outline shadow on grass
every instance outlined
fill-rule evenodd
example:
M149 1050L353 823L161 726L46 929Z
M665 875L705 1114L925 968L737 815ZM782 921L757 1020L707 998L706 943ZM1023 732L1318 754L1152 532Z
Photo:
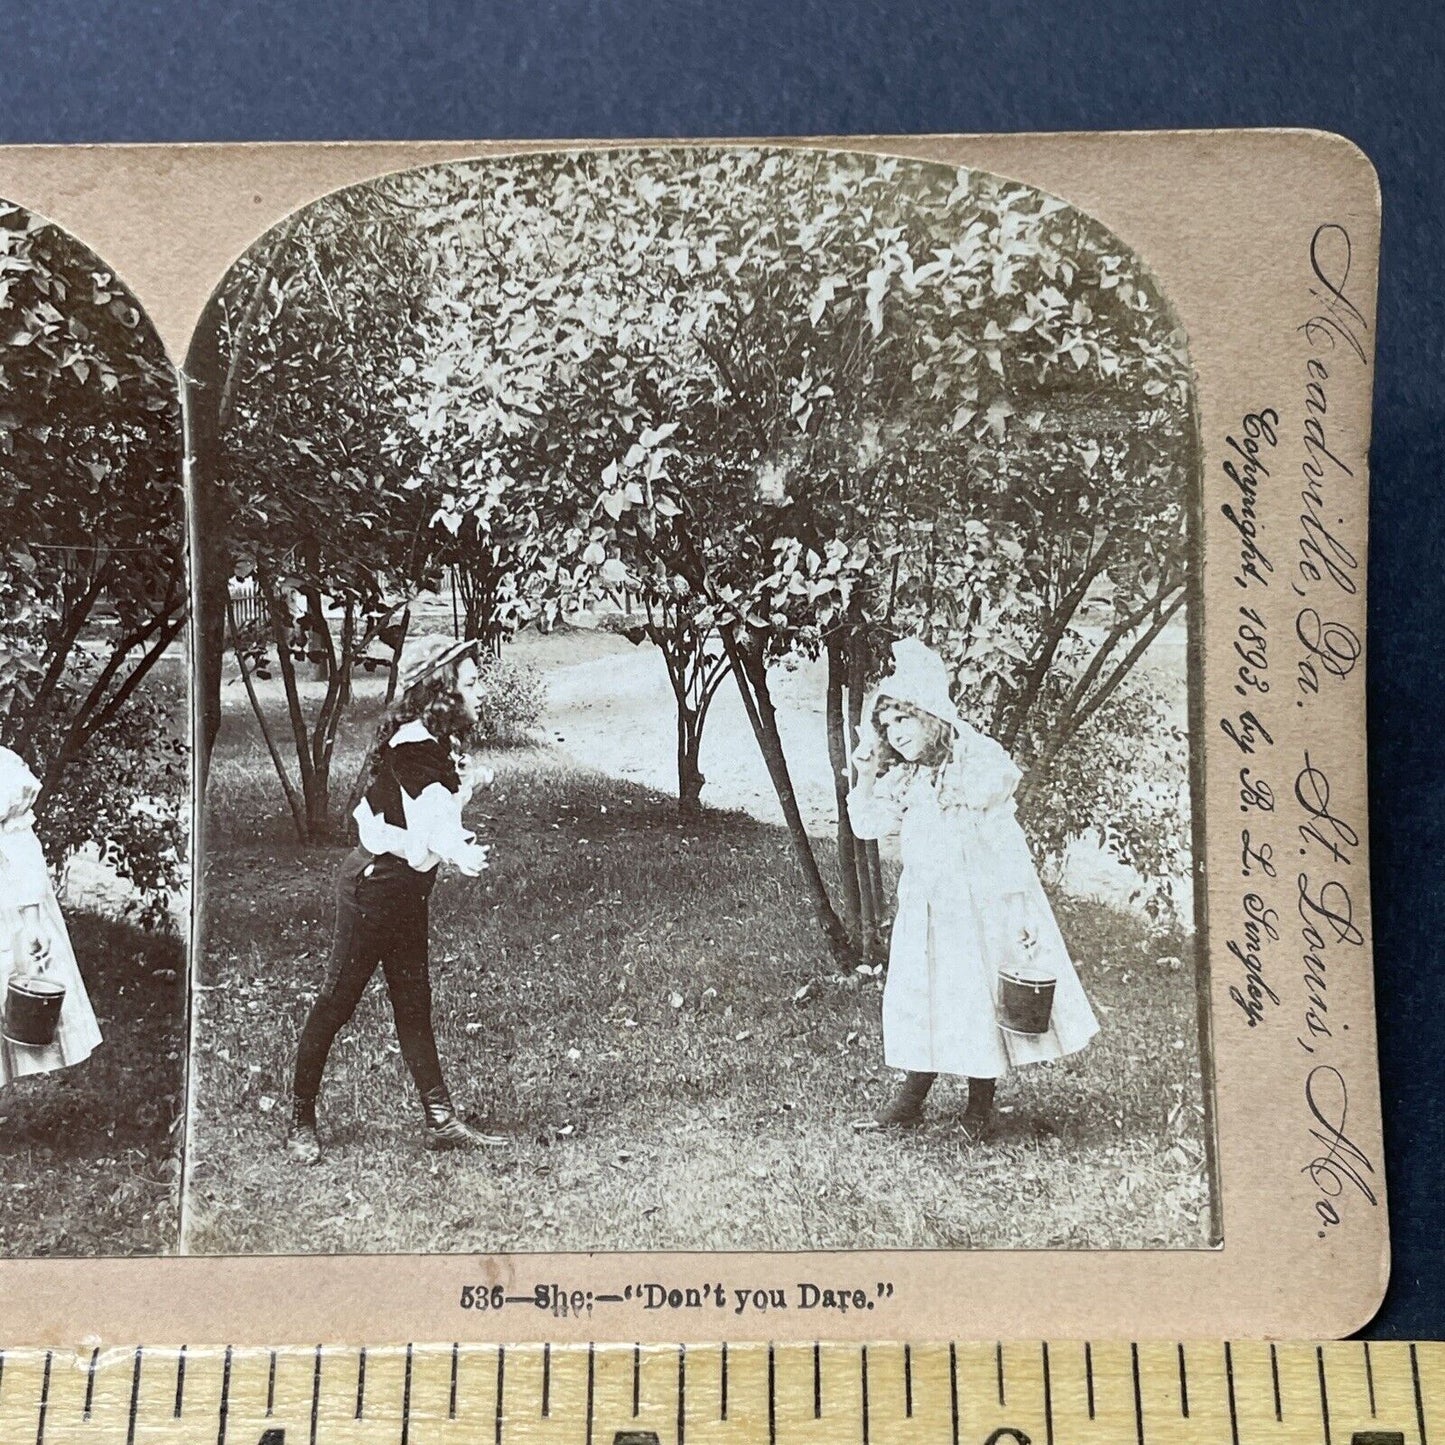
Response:
M120 921L87 913L68 917L69 931L105 1040L87 1061L55 1073L18 1080L0 1091L0 1256L116 1256L173 1252L178 1242L179 1117L183 1107L185 1011L184 950L178 937L146 933Z
M254 738L235 726L212 772L213 847L207 862L208 947L199 967L196 1137L186 1245L197 1252L251 1252L906 1248L1200 1248L1208 1243L1200 1068L1190 941L1099 905L1061 900L1059 915L1103 1024L1102 1035L1077 1057L1016 1072L1001 1087L998 1137L972 1148L960 1129L963 1087L943 1081L922 1130L901 1139L854 1132L893 1084L882 1064L879 981L832 970L797 886L789 840L781 830L734 813L680 820L675 799L580 768L547 748L496 754L497 784L476 799L468 819L494 847L493 868L479 880L442 878L432 903L435 1012L441 1058L460 1102L510 1141L502 1149L439 1159L420 1151L418 1105L400 1062L386 996L375 982L332 1054L320 1107L326 1160L314 1170L290 1167L280 1147L296 1034L324 970L337 849L300 849L254 821L275 815L274 783ZM366 721L343 744L357 758Z

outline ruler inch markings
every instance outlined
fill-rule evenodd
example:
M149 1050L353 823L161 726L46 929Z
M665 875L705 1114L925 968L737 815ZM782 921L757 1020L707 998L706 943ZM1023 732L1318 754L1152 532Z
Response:
M1237 1399L1232 1347L1231 1342L1225 1341L1224 1347L1230 1427L1232 1445L1240 1445Z
M177 1359L176 1387L173 1414L173 1419L180 1419L183 1415L185 1383L187 1347L183 1344L179 1351Z
M44 1439L49 1403L53 1357L53 1351L46 1350L43 1380L39 1405L36 1438L36 1445L44 1445Z
M686 1345L681 1343L678 1347L677 1376L677 1409L676 1432L677 1445L684 1445L686 1424Z
M315 1347L310 1422L310 1445L317 1445L321 1379L322 1371L322 1348L319 1344Z
M776 1440L776 1354L775 1347L771 1342L768 1347L767 1362L767 1412L769 1445L773 1445ZM821 1414L821 1399L819 1391L818 1375L819 1347L815 1342L813 1355L815 1375L815 1419Z
M222 1383L218 1408L218 1422L217 1445L226 1445L233 1360L233 1350L231 1346L227 1346L224 1353Z
M949 1343L949 1367L951 1406L952 1445L959 1445L960 1414L958 1380L957 1348L954 1342Z
M1198 1347L1177 1342L911 1342L629 1345L551 1343L479 1346L440 1342L367 1347L336 1346L278 1349L195 1345L107 1350L7 1348L0 1438L46 1445L129 1445L214 1439L216 1445L250 1445L283 1439L293 1445L434 1445L491 1438L514 1445L902 1445L1012 1445L1029 1438L1037 1445L1155 1445L1195 1438L1250 1445L1430 1445L1445 1409L1445 1344L1415 1343L1232 1342ZM495 1351L496 1391L468 1384L471 1368L491 1369Z
M128 1445L134 1445L139 1405L139 1398L142 1364L142 1349L137 1346L134 1355L126 1440Z
M1130 1347L1135 1426L1137 1445L1145 1445L1144 1417L1140 1368L1139 1348L1137 1342L1132 1342Z
M357 1368L357 1382L355 1403L354 1420L364 1420L365 1389L366 1381L367 1351L366 1347L362 1347L359 1353Z
M863 1345L860 1351L861 1418L861 1431L862 1445L869 1445L870 1437L868 1358L867 1345Z
M99 1346L92 1348L87 1373L87 1381L83 1412L83 1421L89 1421L92 1414L95 1380L100 1354Z
M585 1410L585 1445L592 1445L594 1422L595 1400L595 1345L589 1341L587 1349L587 1368Z
M409 1342L406 1347L402 1410L401 1445L409 1445L412 1396L413 1362L413 1345Z
M504 1426L505 1349L505 1345L499 1345L497 1357L495 1422L495 1445L502 1445Z
M1409 1352L1417 1426L1420 1445L1429 1445L1427 1433L1417 1346L1415 1342L1409 1344Z
M1054 1445L1054 1430L1051 1368L1048 1342L1041 1342L1041 1357L1044 1393L1044 1410L1046 1439L1047 1445Z

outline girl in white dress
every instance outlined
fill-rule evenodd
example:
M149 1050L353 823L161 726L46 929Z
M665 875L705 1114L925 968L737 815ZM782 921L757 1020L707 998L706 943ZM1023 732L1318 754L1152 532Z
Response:
M1060 1058L1082 1048L1099 1029L1036 871L1012 798L1022 774L1001 746L963 721L950 698L947 670L940 656L911 638L894 645L894 672L880 685L867 716L847 809L855 836L867 839L898 833L902 867L883 1003L885 1060L908 1075L900 1091L875 1122L887 1128L917 1125L927 1094L939 1072L964 1076L970 1082L964 1129L977 1138L991 1120L996 1081L1013 1065ZM1000 968L1027 962L1057 977L1048 1032L1033 1036L1003 1032L996 1022Z
M0 746L0 1005L13 974L41 974L64 985L66 991L54 1042L43 1048L0 1040L0 1087L19 1077L57 1070L84 1061L102 1040L34 828L33 807L40 785L20 756Z

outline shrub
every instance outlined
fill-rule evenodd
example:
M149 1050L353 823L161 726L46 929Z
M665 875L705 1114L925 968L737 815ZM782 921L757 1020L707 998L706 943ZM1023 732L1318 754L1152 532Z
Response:
M1186 733L1169 719L1168 701L1156 680L1142 670L1133 674L1059 754L1045 779L1026 790L1019 814L1039 855L1058 860L1071 842L1094 827L1110 854L1140 875L1143 908L1155 920L1168 920L1175 911L1174 889L1192 874L1189 798L1189 741Z
M534 736L546 705L546 683L540 671L530 663L515 661L504 655L497 657L482 657L481 664L484 691L481 703L479 731L487 742L502 746L524 745L536 741Z
M65 771L37 816L37 828L52 868L58 868L69 855L91 843L98 847L100 858L136 891L126 912L146 929L169 925L169 897L185 880L189 818L189 747L185 734L184 685L155 669ZM30 741L31 759L39 762L57 745L63 714Z

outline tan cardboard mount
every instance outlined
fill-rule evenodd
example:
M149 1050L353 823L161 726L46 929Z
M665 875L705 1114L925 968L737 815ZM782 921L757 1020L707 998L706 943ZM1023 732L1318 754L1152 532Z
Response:
M757 1336L761 1323L723 1309L649 1311L634 1301L599 1314L460 1310L460 1287L498 1282L521 1294L546 1281L603 1294L652 1280L677 1288L718 1280L731 1287L894 1286L877 1310L773 1314L765 1326L774 1337L899 1338L1342 1336L1365 1324L1382 1297L1389 1265L1369 931L1363 662L1309 690L1295 685L1319 622L1364 634L1367 477L1380 197L1372 165L1348 140L1314 131L812 138L769 143L870 151L972 166L1030 183L1097 217L1147 260L1188 330L1204 439L1201 672L1194 732L1202 757L1209 1014L1222 1244L1211 1250L1160 1252L922 1252L771 1255L565 1255L0 1261L0 1343L65 1346L223 1340L260 1344L416 1340L723 1339ZM179 365L200 312L228 266L285 214L341 186L428 162L617 143L574 142L21 147L0 149L0 197L49 217L96 251L134 291ZM1279 462L1257 500L1259 528L1278 560L1279 584L1248 599L1266 610L1275 688L1269 706L1277 877L1244 876L1240 788L1245 757L1224 724L1237 719L1238 532L1227 517L1226 441L1246 416L1272 406L1280 416ZM1242 936L1244 895L1257 891L1278 912L1280 1009L1256 1028L1230 995L1241 976L1227 943ZM1360 837L1345 865L1297 846L1296 830L1319 822L1320 780L1328 781L1328 811ZM1347 587L1312 562L1321 548L1352 557ZM1339 465L1314 466L1326 445Z

